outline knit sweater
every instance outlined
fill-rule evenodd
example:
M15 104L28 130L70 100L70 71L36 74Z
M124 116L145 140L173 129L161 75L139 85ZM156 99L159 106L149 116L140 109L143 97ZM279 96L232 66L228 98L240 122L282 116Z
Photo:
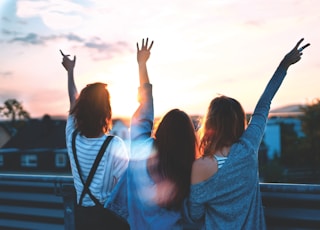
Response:
M253 114L247 128L239 140L231 146L229 154L223 166L212 176L206 180L191 186L190 195L184 206L184 214L187 221L192 222L200 221L203 225L201 229L266 229L263 209L260 192L258 170L258 150L263 137L271 102L274 96L281 84L286 74L286 70L280 67L278 67L265 89L256 106Z

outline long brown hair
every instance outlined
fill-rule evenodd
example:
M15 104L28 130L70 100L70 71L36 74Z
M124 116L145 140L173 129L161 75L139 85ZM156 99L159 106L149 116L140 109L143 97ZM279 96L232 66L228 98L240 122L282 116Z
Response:
M221 150L224 146L229 146L238 141L245 129L246 123L246 118L245 113L240 103L236 100L232 98L225 96L220 96L213 99L210 104L206 115L203 121L202 126L200 130L200 151L203 156L212 156L215 151Z
M112 125L112 113L110 101L110 96L109 92L106 88L106 84L97 82L99 83L88 84L81 92L79 96L76 101L75 106L71 109L70 114L74 115L75 119L75 124L81 135L88 137L95 137L99 136L102 132L106 132L110 130Z
M166 180L175 185L175 190L165 207L169 209L177 210L181 208L182 203L184 199L189 193L190 183L192 164L195 159L195 153L197 145L195 130L194 126L189 116L184 112L174 108L165 115L159 124L155 133L155 147L157 154L157 173L161 180Z

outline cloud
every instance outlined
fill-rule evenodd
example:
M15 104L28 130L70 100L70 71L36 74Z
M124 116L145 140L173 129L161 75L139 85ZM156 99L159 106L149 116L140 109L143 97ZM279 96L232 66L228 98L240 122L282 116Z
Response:
M110 43L105 42L99 38L98 37L94 37L84 43L84 46L91 51L94 51L90 53L92 53L92 57L94 60L98 60L109 59L115 55L113 54L122 53L126 51L129 50L129 44L125 42L121 41Z
M20 42L29 44L38 45L43 45L45 42L44 38L34 33L31 33L27 34L27 35L23 37L18 37L14 38L8 42L11 42L9 43Z
M123 41L107 42L98 37L93 37L86 39L73 33L56 35L42 36L38 34L34 33L30 33L24 36L17 36L8 41L10 43L18 43L30 45L42 46L49 45L49 42L55 42L59 40L67 40L68 42L72 42L76 46L80 46L88 50L94 60L103 60L112 58L116 54L122 53L131 50L129 44ZM10 35L17 33L12 31L7 30L4 30L1 32Z
M260 27L264 25L264 22L261 20L248 20L244 22L244 25L256 27Z
M0 105L5 101L8 99L13 98L20 100L19 97L20 99L21 93L19 91L15 90L8 89L2 88L1 87L0 96Z
M65 34L57 36L55 35L46 36L42 36L38 34L34 33L29 33L28 35L16 37L10 40L9 43L13 43L18 42L26 44L37 45L46 45L46 43L50 41L54 41L60 39L65 39L69 41L78 42L84 42L86 41L82 38L74 34ZM15 34L15 32L7 30L3 30L2 32L9 35L14 34Z
M2 34L7 35L11 35L15 32L5 29L2 29Z
M74 34L66 34L68 35L64 35L60 36L63 37L70 41L83 42L84 40L84 39Z
M0 71L0 77L6 78L12 76L13 74L13 72L9 71Z
M39 0L35 1L29 0L25 0L17 2L17 16L21 18L31 18L36 17L41 19L42 21L48 28L56 30L63 29L70 29L75 28L79 26L83 23L84 17L86 13L86 8L80 4L74 3L71 1Z
M7 22L11 22L11 20L7 17L5 16L1 18L3 20L1 21Z

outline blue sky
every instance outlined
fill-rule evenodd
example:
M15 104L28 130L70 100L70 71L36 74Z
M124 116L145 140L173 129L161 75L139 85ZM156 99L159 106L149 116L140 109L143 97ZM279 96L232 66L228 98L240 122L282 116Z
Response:
M302 36L312 45L304 51L303 59L289 70L288 75L273 102L272 109L286 105L311 103L313 99L319 98L320 48L320 34L318 30L320 18L320 1L284 0L280 1L244 0L240 1L230 0L219 1L163 0L152 1L120 0L115 1L83 0L74 1L70 0L0 0L0 62L0 103L9 98L20 100L33 117L40 117L45 114L66 116L69 108L67 90L66 73L61 64L59 49L72 56L77 55L75 78L79 91L88 83L98 81L106 82L111 93L114 116L131 116L137 106L136 98L138 83L138 70L136 60L136 43L146 36L155 41L148 65L150 79L153 84L156 116L160 116L172 108L180 108L191 114L203 114L212 98L221 93L238 99L247 112L251 112L269 79L280 61Z

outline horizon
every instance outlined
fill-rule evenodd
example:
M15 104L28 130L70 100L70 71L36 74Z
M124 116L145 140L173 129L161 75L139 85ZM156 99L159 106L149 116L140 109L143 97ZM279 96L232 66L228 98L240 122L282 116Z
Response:
M275 108L271 110L270 110L268 118L269 117L270 118L274 116L282 117L293 116L299 116L303 113L299 111L299 106L303 106L308 104L293 104L291 105L287 105L280 107ZM58 120L63 119L61 120L66 120L68 116L67 114L65 115L60 115L48 114L46 113L41 116L35 117L30 117L30 119L37 119L39 120L48 115L50 118ZM131 119L131 116L112 116L112 120L116 120L118 119L127 121ZM205 113L201 114L197 114L188 114L191 118L196 117L201 117L205 116ZM0 117L0 122L10 122L11 120L10 118ZM155 116L154 119L157 120L161 119L165 114L159 116ZM252 115L252 112L246 112L245 110L246 115ZM21 120L22 119L17 119L17 121Z

